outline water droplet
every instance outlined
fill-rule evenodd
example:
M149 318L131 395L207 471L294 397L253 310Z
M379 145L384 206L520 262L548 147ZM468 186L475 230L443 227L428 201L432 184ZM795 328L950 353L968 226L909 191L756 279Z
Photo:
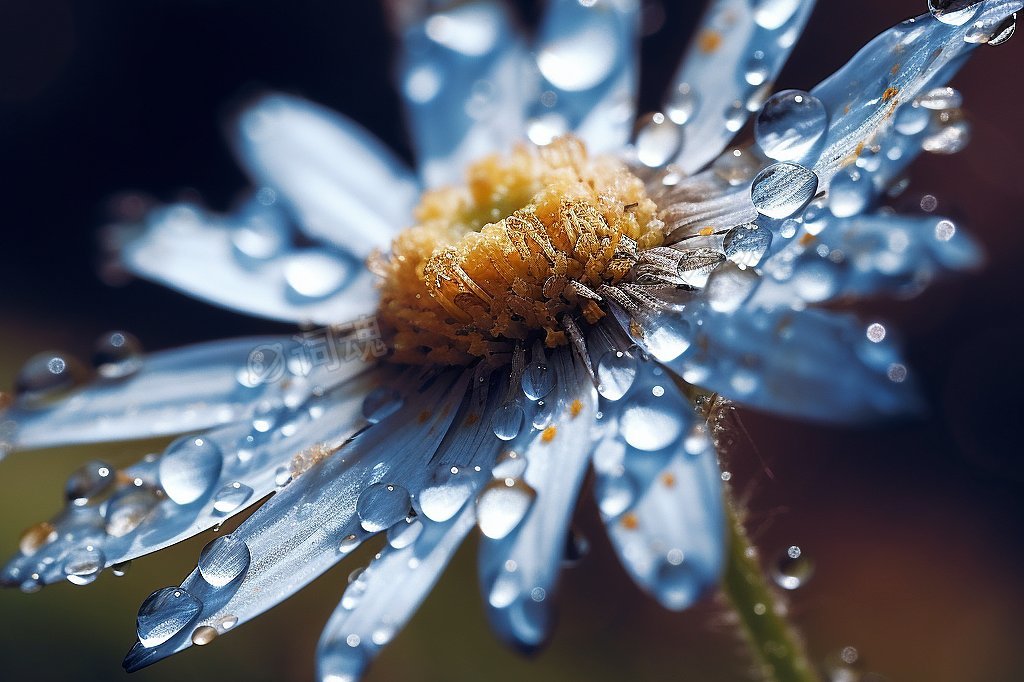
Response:
M65 486L65 496L68 501L77 506L82 506L94 501L110 490L116 479L114 467L102 461L94 460L84 464L69 477Z
M389 528L386 535L388 543L395 549L401 549L413 544L423 531L423 524L418 518L412 517L407 517L404 521L400 521Z
M616 518L628 510L634 504L637 492L635 482L629 474L623 472L622 474L603 476L598 479L596 493L601 514L606 518Z
M526 458L514 451L509 450L502 453L498 456L490 474L495 478L520 478L525 472L527 464Z
M559 89L575 92L589 90L604 81L611 73L619 57L613 23L602 18L605 12L594 11L570 25L567 21L557 34L558 38L543 47L537 57L538 68L545 79Z
M360 518L362 527L369 532L377 532L385 530L396 523L404 519L409 513L411 505L409 492L402 486L395 484L377 483L369 486L360 493L356 507L356 511Z
M922 141L921 146L926 151L939 154L956 154L965 148L971 138L971 130L969 122L964 118L952 117L941 122L941 126L937 131L926 136Z
M275 473L275 485L278 487L282 487L288 484L292 479L291 469L287 466L280 466Z
M553 390L555 383L555 373L549 369L543 346L538 342L534 347L531 361L527 366L521 379L521 386L524 393L530 400L540 400Z
M611 350L605 353L599 360L597 369L598 387L599 394L608 400L616 401L623 397L632 385L636 377L638 364L637 359L631 355L620 351Z
M221 587L240 577L248 568L251 560L251 554L248 546L245 541L229 535L216 538L205 546L198 561L198 570L206 582L215 587Z
M51 523L43 521L30 527L23 532L19 540L19 549L24 555L29 556L35 554L38 550L56 539L58 535L55 527Z
M350 267L341 258L325 250L309 249L291 254L287 257L283 270L284 280L288 288L288 293L299 301L322 300L339 291L348 280Z
M712 309L718 312L729 313L736 311L752 294L760 282L760 275L752 268L742 268L733 262L729 262L716 269L709 277L704 291L706 300Z
M805 208L817 191L818 179L814 172L797 164L789 163L777 163L761 171L751 185L751 199L758 212L769 217L777 219L787 218Z
M794 590L804 585L812 576L814 567L813 563L799 546L793 545L780 552L772 566L770 571L773 581L780 587L787 590Z
M942 110L957 109L961 107L963 103L963 98L959 91L951 87L946 86L932 89L917 98L916 102L920 106L927 109L940 111Z
M31 401L45 401L58 398L81 382L83 374L77 362L67 354L55 351L51 351L38 354L29 359L21 369L15 380L15 392L21 398Z
M915 102L900 106L894 118L894 127L896 131L903 135L911 136L920 133L927 127L931 120L931 112Z
M1016 12L1009 17L1002 20L992 31L988 32L987 44L991 46L998 46L1008 41L1015 33L1017 14Z
M790 281L790 285L794 293L804 301L811 303L821 302L831 298L837 294L840 288L842 271L837 264L816 255L809 255L799 260L794 267Z
M70 551L63 565L63 571L67 580L76 585L85 585L94 581L105 565L105 556L100 550L92 546L87 546Z
M733 149L719 156L712 164L711 169L717 177L732 186L737 186L749 181L759 171L760 163L753 153L738 149Z
M509 535L522 521L536 498L536 491L522 480L513 478L506 478L489 482L479 494L476 501L477 523L482 533L492 539L501 539Z
M642 164L650 168L660 168L667 165L677 156L683 145L683 128L659 112L648 115L639 121L633 140L637 160Z
M149 648L154 647L165 642L191 624L202 608L202 603L182 587L168 587L153 592L141 605L137 618L137 633L142 646Z
M159 502L159 498L152 489L145 487L128 486L117 491L111 498L107 504L105 512L106 522L105 529L108 534L114 537L122 537L136 530L149 515Z
M436 522L443 522L449 520L462 508L473 492L477 483L483 476L477 469L447 465L442 463L435 468L430 477L431 483L418 493L417 500L420 509L425 517Z
M724 113L724 125L727 130L734 133L739 131L747 120L748 114L747 110L743 103L739 101L735 101L728 107Z
M695 568L692 562L684 560L675 563L671 561L666 553L664 560L659 563L656 570L654 587L662 603L674 610L679 610L692 604L703 592L706 582Z
M639 450L648 451L656 451L668 447L680 437L690 421L690 411L685 403L674 391L658 397L649 391L642 391L625 406L620 417L620 434L629 445Z
M279 254L286 247L288 234L280 222L259 213L248 215L246 221L232 228L230 236L236 258L244 265L251 265L265 261ZM270 188L263 187L257 194L257 201L264 202L269 200L271 205L276 202L276 193ZM269 194L263 191L268 190Z
M699 248L683 251L677 266L677 273L687 285L697 288L703 288L706 284L708 277L713 270L726 260L725 254L710 248Z
M977 12L981 0L928 0L928 8L933 16L944 23L955 26L962 26L972 19Z
M218 633L214 627L208 625L204 625L195 629L192 634L191 639L193 643L198 646L203 646L209 644L217 637Z
M754 0L754 21L763 28L769 30L777 30L783 27L794 15L801 4L801 0Z
M557 137L569 131L568 122L560 113L550 112L539 116L531 118L527 123L526 127L527 137L536 145L541 146L549 144Z
M690 85L686 83L680 83L675 89L666 106L665 112L670 120L674 123L680 126L685 125L691 118L695 112L699 102L697 94L693 91Z
M494 412L491 419L491 424L493 431L498 438L502 440L507 441L514 439L519 433L525 419L525 414L522 408L514 402L508 402L498 407Z
M129 333L121 331L112 331L100 337L96 345L93 357L93 363L101 377L109 379L120 379L133 375L141 368L143 363L142 348L141 344L135 336Z
M838 171L830 183L828 194L829 209L836 217L845 218L855 216L867 210L874 195L874 187L868 176L856 168L852 167Z
M362 406L363 415L370 423L377 423L401 408L404 402L400 393L391 387L381 386L371 391L364 399Z
M726 257L734 263L742 267L754 267L758 265L770 247L772 238L771 231L754 223L734 227L726 234L723 244Z
M214 498L214 510L223 514L231 513L237 509L249 499L253 494L253 489L237 481L226 485L218 491Z
M126 575L132 564L131 559L126 561L120 562L112 565L111 570L112 574L116 577L123 577Z
M770 74L770 69L765 59L765 55L763 51L757 50L750 58L745 67L744 78L749 85L757 87L765 84Z
M797 90L786 90L775 94L767 100L755 119L754 132L756 141L767 157L780 161L798 161L811 153L823 140L828 129L829 119L827 111L821 101L808 93Z
M167 495L173 501L182 505L194 502L210 491L217 481L221 471L223 462L221 450L216 444L206 438L195 436L185 436L172 443L159 461L159 481Z
M343 538L339 546L339 551L344 554L347 554L359 546L360 540L358 536L354 534L349 534Z

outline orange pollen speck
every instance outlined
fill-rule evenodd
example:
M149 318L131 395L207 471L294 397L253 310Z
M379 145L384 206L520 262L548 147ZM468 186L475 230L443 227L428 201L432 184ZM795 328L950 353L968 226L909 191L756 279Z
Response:
M557 427L554 425L550 425L542 431L541 438L542 442L549 443L553 441L557 434Z
M317 463L325 458L334 451L325 444L316 444L298 453L293 456L290 465L290 471L292 478L296 478L307 471Z
M626 530L634 530L638 528L639 522L636 514L632 512L628 512L622 516L620 523Z
M399 363L463 365L509 351L514 345L539 339L549 348L568 344L565 316L577 323L595 324L605 313L589 293L603 285L615 285L628 275L639 251L661 245L665 227L641 180L619 160L604 156L590 157L581 141L565 136L544 147L518 146L508 158L489 156L468 167L466 185L426 191L415 212L416 224L395 237L389 254L371 257L370 268L382 278L378 317L391 360Z
M419 413L417 420L421 424L425 423L430 417L430 412L426 410L424 410Z
M702 236L708 236L712 235L714 231L713 227L708 226L700 229L698 233Z
M804 233L800 238L799 242L801 246L808 246L816 241L816 236L809 233Z
M664 473L661 478L662 484L666 487L670 488L674 486L676 482L675 476L671 473Z
M891 100L896 97L899 93L899 89L894 87L890 86L883 92L882 99L883 102L887 102Z
M474 425L480 421L480 416L475 413L471 413L466 420L466 425Z
M698 47L700 51L706 54L716 51L721 45L723 41L722 35L717 31L710 29L703 30L698 38Z
M577 417L582 411L583 407L583 403L578 399L574 399L570 406L570 413L573 418Z

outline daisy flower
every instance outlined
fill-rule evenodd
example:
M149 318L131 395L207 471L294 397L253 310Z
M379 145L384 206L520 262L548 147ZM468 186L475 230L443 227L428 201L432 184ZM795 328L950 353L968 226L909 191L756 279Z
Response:
M61 353L41 353L26 364L0 421L3 451L175 435L165 450L122 469L92 461L69 477L63 510L26 531L0 579L29 593L54 582L91 583L98 574L224 523L264 501L234 532L212 539L183 583L154 591L137 612L137 641L124 662L133 671L191 646L207 644L286 599L377 534L385 539L371 563L354 574L318 643L318 675L333 682L356 679L413 614L468 534L480 532L479 579L489 619L499 638L528 651L543 645L552 628L554 600L580 485L592 470L597 504L621 563L639 586L668 609L684 609L721 583L731 535L716 447L724 401L798 418L851 423L919 411L913 379L885 326L836 311L835 303L880 293L915 294L940 272L975 265L979 251L951 219L893 213L883 202L904 187L904 172L920 151L955 153L970 137L959 94L946 84L976 46L1008 40L1021 1L930 2L927 12L881 33L833 75L808 91L771 90L814 5L807 0L712 1L657 113L636 115L638 4L635 0L551 0L530 43L500 2L394 4L403 51L398 76L418 164L415 172L355 123L312 102L281 94L260 95L238 114L231 141L254 186L238 211L223 216L186 202L152 210L140 224L114 226L108 244L125 271L232 310L299 325L294 335L233 339L144 355L129 332L111 333L97 350L96 377L82 385L76 361ZM729 146L750 121L753 137Z

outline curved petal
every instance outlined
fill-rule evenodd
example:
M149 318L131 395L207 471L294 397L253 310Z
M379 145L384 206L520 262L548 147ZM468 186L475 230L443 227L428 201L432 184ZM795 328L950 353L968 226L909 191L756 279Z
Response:
M261 239L273 233L273 223L260 214L243 213L236 217L212 215L192 205L178 204L153 211L149 216L144 231L121 247L124 266L134 274L178 290L191 296L245 314L290 322L337 323L373 313L377 300L373 275L357 260L340 252L318 247L293 248L284 236L262 248Z
M300 227L307 234L363 258L376 248L387 249L392 235L411 224L411 211L420 191L410 172L400 160L367 131L341 115L306 100L281 94L269 94L259 98L242 111L232 138L236 153L256 184L271 187L282 196L296 216Z
M288 484L230 535L234 547L247 558L243 567L228 583L212 582L204 574L204 558L178 589L200 604L186 622L175 622L173 635L157 643L138 641L123 663L129 671L144 667L192 645L195 631L208 626L218 633L253 618L296 592L336 563L363 540L379 530L371 521L384 504L404 519L412 502L401 482L410 472L422 470L445 436L464 397L469 378L465 373L450 373L422 381L400 401L401 406ZM367 498L361 510L359 500L374 485L372 498L382 494L387 500ZM159 608L153 619L170 618L174 613Z
M865 147L871 145L874 137L890 123L900 104L911 101L934 83L936 74L941 72L944 79L951 76L950 63L962 63L961 57L979 44L965 39L977 31L977 24L993 26L1023 7L1021 0L988 0L980 4L973 19L960 26L943 23L929 13L904 22L881 34L863 48L841 69L813 89L812 93L826 106L831 118L824 149L813 168L819 177L819 189L827 188L832 177L839 169L854 163Z
M592 153L618 151L628 140L634 115L638 75L637 43L639 26L639 3L634 0L606 0L596 3L585 3L574 0L550 0L540 29L536 51L536 64L540 79L540 101L533 106L526 133L535 144L546 144L558 135L571 132L583 140Z
M694 39L673 79L673 85L666 99L666 115L676 123L684 125L684 144L676 162L686 173L693 173L715 158L742 127L751 113L757 111L799 37L814 6L813 0L763 0L752 3L748 0L715 0L705 13Z
M855 318L820 310L765 309L749 306L732 315L704 310L690 313L701 322L690 349L669 365L688 382L719 393L743 405L789 416L831 422L850 423L921 411L923 406L906 369L889 339L876 343L866 333L866 326Z
M428 187L461 181L466 164L487 154L506 151L522 134L529 83L526 51L504 4L493 0L463 3L430 16L402 31L403 51L398 71L399 88L405 104L422 180Z
M596 394L589 376L576 364L569 350L559 348L546 368L555 374L554 392L544 399L552 422L540 430L533 430L513 442L513 449L524 454L527 462L524 480L536 493L536 499L526 516L510 534L500 539L485 538L480 545L479 572L489 620L499 636L518 647L532 649L542 645L552 624L552 602L566 542L569 522L590 455L596 406Z
M138 370L130 376L119 379L99 379L52 404L36 406L21 398L0 417L14 424L12 445L20 450L67 444L148 438L207 428L248 418L262 405L276 406L304 397L314 390L347 378L352 365L339 363L336 373L320 365L311 376L303 344L292 337L270 336L215 341L146 355ZM286 391L279 380L290 374L290 388Z
M313 461L337 448L366 423L362 416L363 399L373 385L366 374L322 396L315 396L293 408L264 406L252 421L226 426L198 435L185 437L172 443L159 458L151 454L136 464L119 471L101 463L93 463L71 477L67 490L76 497L48 525L56 534L41 546L26 546L9 562L0 576L5 583L26 584L31 588L68 579L84 579L74 572L75 557L87 546L101 558L85 578L91 579L103 568L122 563L186 539L219 524L281 488Z

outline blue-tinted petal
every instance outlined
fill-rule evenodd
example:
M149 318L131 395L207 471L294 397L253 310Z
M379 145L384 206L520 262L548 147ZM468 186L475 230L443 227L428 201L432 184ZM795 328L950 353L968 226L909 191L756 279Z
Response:
M537 144L546 144L557 135L572 132L586 143L589 150L596 153L616 151L628 140L633 119L638 67L637 50L639 3L634 0L604 0L594 3L583 3L576 0L550 0L540 30L536 47L536 63L540 79L540 101L532 106L526 134Z
M252 247L252 236L257 218L247 211L235 216L217 216L190 205L178 204L153 211L147 218L144 230L121 247L123 263L128 270L139 276L178 290L196 298L242 313L290 322L337 323L374 312L377 300L373 277L360 261L342 252L320 247L294 247L284 239L276 249L260 252Z
M185 579L181 587L202 603L201 611L191 624L163 643L149 648L138 642L125 659L125 667L131 671L153 663L191 645L193 629L208 626L220 631L253 618L291 595L328 569L377 530L366 530L368 516L382 510L380 497L386 492L397 500L406 495L405 517L412 499L401 483L414 472L421 472L446 435L465 394L469 377L463 373L447 373L417 383L399 409L363 431L287 485L240 526L231 536L244 543L252 559L248 569L226 585L211 585L198 569ZM372 488L375 496L370 509L359 503L360 497Z
M289 336L244 338L205 343L146 355L138 371L122 379L99 379L53 404L35 406L20 398L1 418L14 424L12 446L25 449L65 444L145 438L184 432L237 421L251 416L260 404L280 405L285 397L279 380L296 370L303 375L310 368L296 366L295 359L301 359L302 346ZM306 384L309 392L314 389L314 383Z
M684 124L684 144L676 162L688 173L694 172L715 158L742 127L751 113L757 111L801 33L814 4L812 0L715 0L708 9L679 69L673 79L673 85L666 99L666 115L677 123Z
M340 445L366 423L362 416L363 398L372 387L366 374L323 395L311 397L296 407L273 409L268 401L254 419L174 441L161 456L149 455L137 464L115 472L111 466L107 474L117 482L96 492L107 499L69 498L67 507L50 522L57 535L50 543L15 556L3 570L4 582L20 583L30 577L36 585L63 581L70 560L86 545L102 553L102 567L121 563L184 540L225 521L287 484L289 480ZM77 487L69 483L69 493Z
M280 94L262 96L240 113L233 141L238 156L257 185L270 187L282 197L296 217L301 229L315 239L324 241L363 259L373 248L387 248L393 235L411 223L411 210L418 196L418 185L405 165L367 131L341 115L306 100Z
M889 338L877 344L866 333L867 325L852 317L820 310L765 309L748 306L731 315L705 310L690 312L700 322L692 347L669 365L688 382L714 391L742 405L794 417L833 422L852 423L919 411L923 408L908 372Z
M445 11L436 13L405 29L403 33L403 52L398 71L399 87L406 107L422 180L429 186L462 181L465 165L486 154L506 151L522 134L527 93L531 88L527 74L527 54L522 40L515 30L504 3L487 0L460 4Z
M855 162L865 147L872 144L874 136L890 123L900 104L910 102L927 88L936 84L936 73L947 79L952 75L949 64L962 62L961 57L978 45L964 40L973 29L974 21L959 27L944 23L928 13L904 22L884 32L863 48L842 68L811 91L824 103L830 115L830 125L825 148L814 167L819 176L821 188L827 187L833 175L841 168ZM1020 0L988 0L979 6L975 20L990 23L1009 16L1024 6Z
M542 430L533 430L513 442L513 450L526 456L527 465L524 480L538 495L526 517L512 533L501 539L482 539L479 558L480 579L490 622L498 634L508 642L527 649L536 648L543 643L552 624L552 602L566 542L569 522L592 447L592 432L596 407L596 394L588 374L574 361L570 350L558 349L549 361L548 369L555 372L557 385L545 399L552 422Z

